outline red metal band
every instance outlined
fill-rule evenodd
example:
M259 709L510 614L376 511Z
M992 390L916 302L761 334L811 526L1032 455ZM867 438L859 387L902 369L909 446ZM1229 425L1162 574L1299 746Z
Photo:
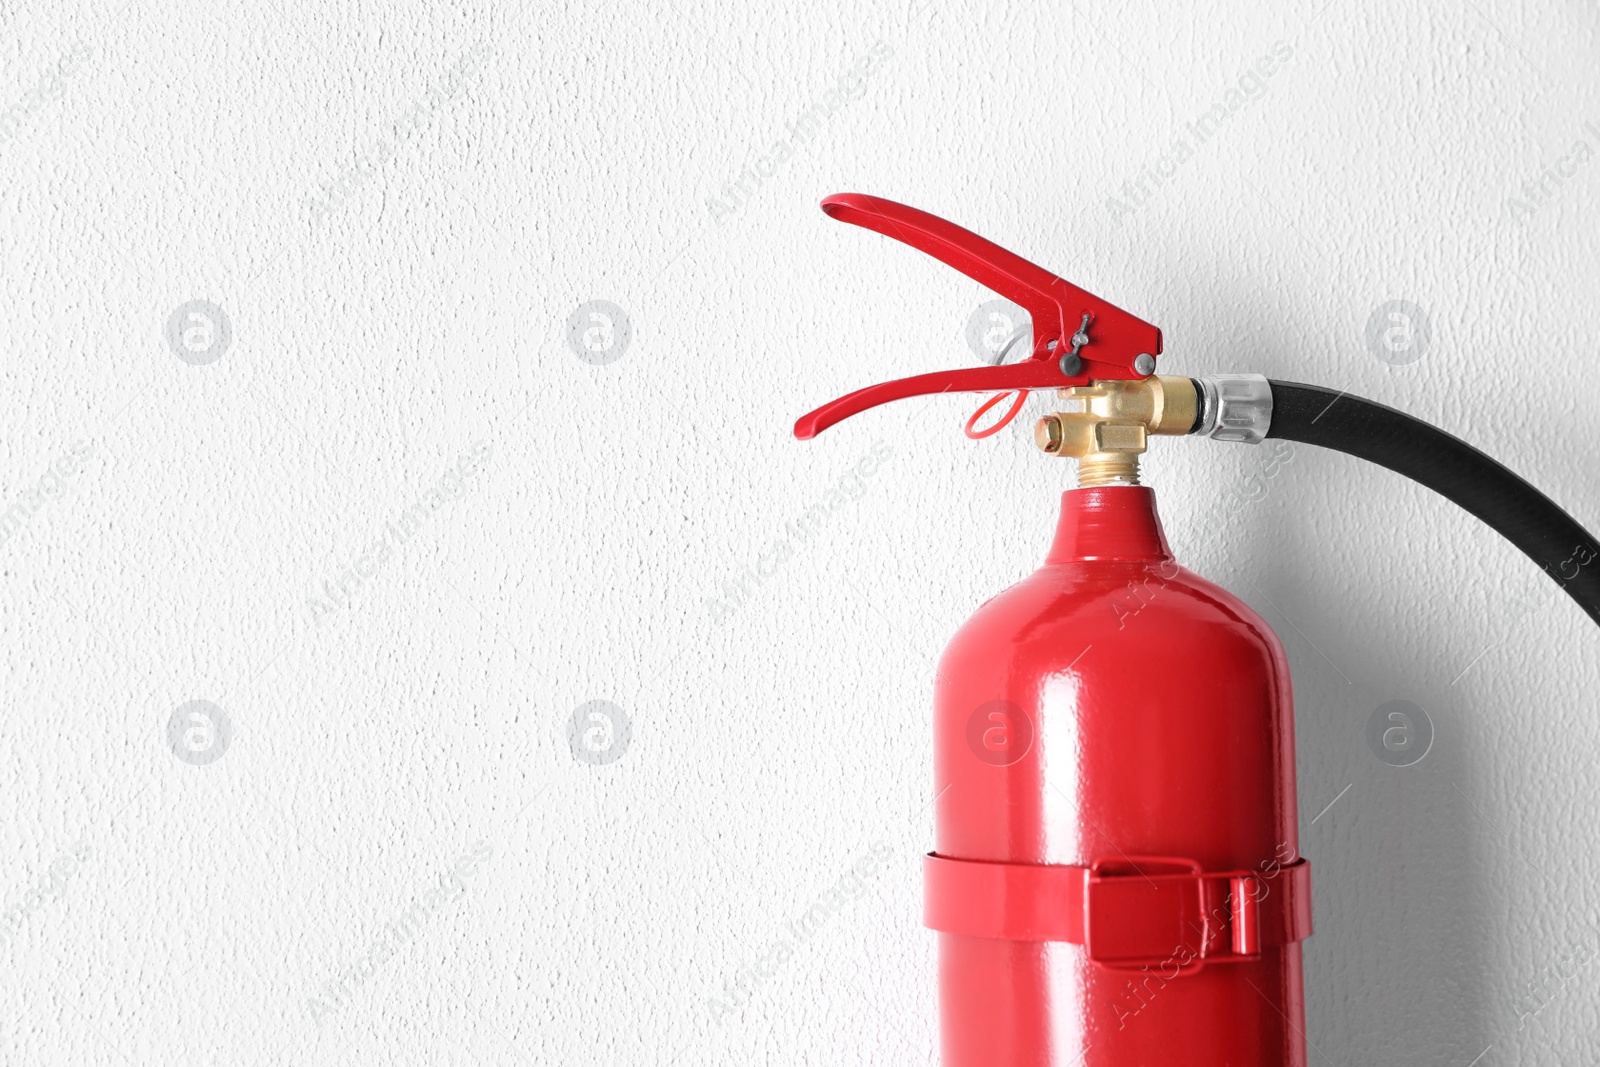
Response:
M1258 957L1262 949L1298 942L1312 934L1310 862L1302 859L1287 865L1267 864L1263 869L1205 872L1194 861L1175 857L1121 857L1085 866L1023 864L960 860L930 854L925 857L925 926L944 933L1029 942L1062 942L1084 946L1093 960L1116 969L1170 964L1189 972L1205 964Z

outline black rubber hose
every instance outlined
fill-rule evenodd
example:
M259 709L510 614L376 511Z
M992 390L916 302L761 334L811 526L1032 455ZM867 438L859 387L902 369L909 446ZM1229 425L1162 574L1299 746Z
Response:
M1346 453L1390 469L1443 495L1500 533L1537 564L1596 621L1600 624L1600 551L1595 538L1551 500L1505 466L1448 433L1397 410L1346 393L1299 383L1269 380L1273 401L1268 437L1306 443Z

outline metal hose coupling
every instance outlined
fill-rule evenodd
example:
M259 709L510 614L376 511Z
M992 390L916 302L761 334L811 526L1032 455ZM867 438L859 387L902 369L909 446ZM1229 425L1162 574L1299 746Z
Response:
M1192 379L1199 397L1199 415L1192 433L1221 441L1257 444L1264 440L1271 425L1273 397L1269 381L1265 376L1257 374L1217 374Z

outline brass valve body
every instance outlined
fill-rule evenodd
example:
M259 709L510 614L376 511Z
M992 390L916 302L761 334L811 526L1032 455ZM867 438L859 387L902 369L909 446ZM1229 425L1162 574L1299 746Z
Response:
M1178 376L1155 376L1141 380L1091 380L1087 385L1061 389L1057 394L1066 402L1063 411L1040 418L1035 429L1036 442L1043 452L1078 459L1079 486L1138 485L1138 456L1146 451L1148 434L1185 435L1193 430L1197 409L1197 393L1192 379Z

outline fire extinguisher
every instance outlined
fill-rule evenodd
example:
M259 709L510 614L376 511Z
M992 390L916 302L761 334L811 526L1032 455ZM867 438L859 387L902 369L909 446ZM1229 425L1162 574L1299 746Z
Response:
M828 216L877 231L932 255L1020 305L1032 320L1032 352L1012 363L925 374L862 388L802 416L793 431L802 440L883 402L942 392L1000 392L967 421L968 436L988 436L1014 419L1031 389L1056 389L1061 409L1036 423L1035 443L1046 454L1077 459L1077 487L1063 493L1059 522L1044 562L1031 576L982 605L951 640L938 666L934 693L936 837L924 864L924 924L938 933L942 1061L949 1067L1016 1065L1107 1067L1304 1067L1306 1054L1301 944L1312 932L1311 867L1298 848L1292 690L1283 646L1267 624L1241 600L1176 563L1137 465L1151 435L1189 435L1249 445L1280 438L1339 450L1388 467L1436 490L1507 536L1600 623L1600 576L1595 539L1537 489L1463 441L1405 414L1343 392L1242 374L1181 377L1155 375L1161 330L947 220L882 198L842 193L821 202ZM987 429L975 424L1009 397L1007 411Z

